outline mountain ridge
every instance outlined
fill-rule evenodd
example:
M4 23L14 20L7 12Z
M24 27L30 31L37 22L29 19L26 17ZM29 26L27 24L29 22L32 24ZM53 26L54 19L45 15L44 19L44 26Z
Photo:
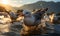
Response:
M60 12L60 2L52 2L54 1L48 2L43 1L39 1L37 2L32 4L28 4L24 5L21 7L19 8L22 9L27 9L31 10L35 9L46 8L48 7L50 9L46 12ZM41 7L41 5L42 5L42 6Z

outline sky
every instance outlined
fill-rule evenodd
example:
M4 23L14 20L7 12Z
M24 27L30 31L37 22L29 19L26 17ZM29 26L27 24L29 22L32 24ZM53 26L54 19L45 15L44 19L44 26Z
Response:
M14 7L18 7L23 5L26 4L34 3L38 1L42 1L40 0L0 0L0 3L6 4L10 5ZM60 0L41 0L44 1L49 1L60 2Z

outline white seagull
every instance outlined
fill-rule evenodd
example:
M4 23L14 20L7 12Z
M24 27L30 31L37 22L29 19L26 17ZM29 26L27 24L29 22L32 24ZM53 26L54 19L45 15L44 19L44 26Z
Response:
M41 19L43 16L44 13L46 13L44 12L48 10L48 8L41 10L39 10L36 12L32 14L32 12L25 10L23 11L24 17L24 24L28 26L32 26L37 25L40 23Z

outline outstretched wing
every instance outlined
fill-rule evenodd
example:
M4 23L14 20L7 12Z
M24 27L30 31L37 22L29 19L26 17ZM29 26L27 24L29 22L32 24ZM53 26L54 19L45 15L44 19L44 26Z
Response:
M41 19L43 15L45 12L46 11L49 9L47 8L44 9L36 11L33 15L36 17L36 21L37 20Z

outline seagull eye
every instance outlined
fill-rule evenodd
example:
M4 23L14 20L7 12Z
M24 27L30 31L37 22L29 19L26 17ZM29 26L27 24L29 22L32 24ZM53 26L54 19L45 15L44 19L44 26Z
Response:
M26 14L29 14L27 11Z

